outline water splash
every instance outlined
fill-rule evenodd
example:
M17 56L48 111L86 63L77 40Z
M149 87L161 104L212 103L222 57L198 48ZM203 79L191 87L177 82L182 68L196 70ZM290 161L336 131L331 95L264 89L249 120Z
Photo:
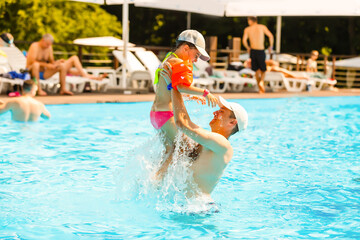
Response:
M176 146L174 150L172 162L169 166L162 180L158 181L153 180L155 174L167 157L164 146L161 140L163 136L157 134L147 141L131 150L127 155L126 163L124 167L115 171L114 175L118 190L118 200L123 201L141 201L153 206L157 210L163 212L169 211L183 213L201 213L209 210L208 199L204 198L193 178L193 173L190 168L193 161L189 156L192 151L196 148L197 143L190 139L180 132L175 139Z

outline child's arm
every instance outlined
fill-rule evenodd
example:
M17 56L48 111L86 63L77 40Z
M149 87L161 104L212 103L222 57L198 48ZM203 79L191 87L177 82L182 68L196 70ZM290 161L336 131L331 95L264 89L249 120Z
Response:
M208 102L208 106L215 107L218 103L218 99L206 89L203 89L191 86L193 79L192 69L193 70L191 62L181 60L181 59L174 58L169 60L168 64L165 64L165 70L170 73L171 71L171 85L181 93L189 94L191 95L202 96L206 98ZM167 81L165 82L169 85L170 83Z
M177 86L179 92L188 94L192 95L203 96L207 99L208 105L209 106L216 107L214 106L218 105L218 99L206 89L202 89L197 87L191 86L186 86L182 84L181 84Z

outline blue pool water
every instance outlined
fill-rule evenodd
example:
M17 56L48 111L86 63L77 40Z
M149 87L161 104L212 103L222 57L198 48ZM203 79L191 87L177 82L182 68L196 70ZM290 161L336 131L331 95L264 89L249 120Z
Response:
M0 115L0 239L172 239L181 238L204 239L322 239L327 238L360 239L360 164L359 160L360 138L360 97L334 97L330 98L299 98L256 100L236 100L246 108L249 114L249 125L246 131L230 139L235 151L232 160L212 195L221 210L217 213L193 214L160 207L172 202L162 202L155 196L146 196L144 187L133 188L131 176L138 175L143 166L135 156L143 155L146 159L150 148L158 145L153 144L154 132L148 117L151 103L114 104L53 105L48 107L52 115L52 120L26 124L10 122L10 114ZM193 103L187 103L188 108L193 120L200 125L207 128L213 112L206 107L200 107ZM119 186L131 188L133 195L124 197L122 192L118 192ZM142 190L142 195L135 193Z

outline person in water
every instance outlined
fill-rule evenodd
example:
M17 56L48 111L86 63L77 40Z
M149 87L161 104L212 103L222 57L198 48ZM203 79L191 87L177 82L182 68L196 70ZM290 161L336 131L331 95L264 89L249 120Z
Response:
M15 121L27 122L30 121L37 121L39 117L46 118L44 119L49 119L51 115L43 103L40 102L33 98L36 94L37 90L37 86L33 80L26 80L23 84L23 96L12 98L5 102L0 99L0 115L10 110L12 114L12 120Z
M192 69L192 63L197 61L199 58L207 62L210 58L205 49L205 40L201 33L195 30L184 30L178 37L176 43L176 50L168 54L160 66L156 73L155 81L156 87L156 92L155 99L151 108L150 117L151 122L154 128L159 130L164 136L162 139L166 149L166 153L169 154L173 151L174 146L173 142L177 133L177 130L173 116L173 110L171 98L171 89L175 89L183 93L192 95L203 96L208 102L209 106L215 107L218 102L217 98L206 89L203 89L191 86L193 80Z
M192 122L186 109L181 94L177 89L172 89L172 100L174 112L174 117L177 128L183 132L187 136L195 141L198 145L191 155L193 160L190 168L193 174L193 178L202 195L211 200L211 193L219 181L227 165L231 161L233 154L233 149L228 139L236 133L247 128L248 120L248 115L245 109L239 104L227 101L219 96L219 103L220 109L213 113L214 116L210 123L211 132L198 126ZM172 158L168 158L162 165L157 175L163 177L172 161Z

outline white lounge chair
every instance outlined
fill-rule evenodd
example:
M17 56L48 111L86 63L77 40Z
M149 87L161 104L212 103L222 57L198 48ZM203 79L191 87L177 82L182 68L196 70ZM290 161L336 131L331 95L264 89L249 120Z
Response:
M233 71L227 70L229 71L223 71L223 75L227 78L232 78L237 81L235 83L231 82L229 82L229 85L228 90L232 92L239 92L243 91L244 87L247 85L251 85L255 87L257 86L257 84L256 79L249 77L241 77L238 71Z
M306 85L309 83L307 79L286 78L283 73L279 72L268 72L268 70L265 74L264 82L269 84L271 88L275 91L285 88L287 91L292 92L300 92L305 90L306 89Z
M9 87L14 88L15 85L21 85L23 84L23 80L19 79L10 79L2 77L0 77L0 94L4 91L8 90L8 87L6 86L11 86ZM0 73L5 73L9 72L9 68L8 68L5 66L0 66Z
M156 71L161 64L161 62L155 54L151 51L147 51L137 50L139 51L135 51L135 54L151 73L152 79L154 82ZM194 75L193 78L193 85L197 87L206 88L210 88L210 86L214 84L214 80L213 80L199 76ZM154 86L154 90L156 89Z
M206 71L202 71L194 68L193 72L194 86L201 87L205 87L209 89L211 91L217 93L221 93L225 92L228 87L228 82L223 81L220 77L210 76L209 75Z
M66 76L66 87L71 91L79 93L83 92L86 82L97 84L97 86L101 87L106 90L106 87L109 82L108 78L100 81L82 77L78 76ZM2 47L1 49L7 54L8 58L9 65L11 68L11 70L19 72L21 68L22 69L26 69L26 58L20 50L16 47ZM40 80L41 87L45 90L52 93L56 93L58 89L59 83L59 75L55 73L55 75L45 80Z
M98 76L102 74L106 74L109 76L108 77L101 80L102 81L95 80L91 80L89 81L92 86L92 89L95 90L99 91L106 92L109 86L116 86L116 71L113 69L94 68L90 67L92 68L86 68L85 70L89 73L93 75Z
M215 80L214 80L210 78L205 76L206 77L199 75L201 76L196 76L196 72L193 72L193 85L196 87L203 88L212 89L214 84L216 83Z
M211 67L210 63L203 61L199 60L193 64L198 69L193 71L195 75L202 77L206 79L211 78L215 83L211 86L210 90L214 92L221 93L228 91L241 92L243 89L245 84L248 83L252 84L256 84L256 80L252 78L247 78L241 77L237 71L224 71L212 70L213 74L210 76L206 70L206 69Z
M327 75L325 75L321 73L310 73L302 72L303 75L309 78L309 80L311 83L313 89L318 91L323 89L328 86L333 87L336 85L337 81L338 80L332 79L331 80L328 76L330 75L331 77L331 73Z
M155 54L151 51L137 50L139 51L135 51L135 54L140 60L150 73L151 75L152 81L156 80L155 79L155 75L156 71L161 63L161 62Z
M16 47L1 47L1 51L2 50L7 54L8 60L8 64L10 68L9 70L13 71L20 72L20 69L26 69L26 58L20 50ZM56 92L58 89L58 79L54 78L51 78L47 80L41 80L40 83L42 88L48 91L52 92Z
M86 83L89 83L91 86L91 91L106 92L107 90L110 82L110 78L115 78L115 70L110 70L112 69L107 70L94 68L92 69L84 69L85 72L95 75L100 76L98 75L107 73L109 76L100 80L97 80L78 76L78 81L84 81L85 83L83 88L81 92L83 91ZM66 81L67 83L69 78L70 78L70 84L76 81L76 75L74 79L71 79L75 76L68 76L66 77Z
M127 64L126 62L127 79L126 86L131 87L136 89L149 91L150 87L152 84L152 78L150 73L135 56L134 54L129 51L127 53ZM124 60L123 56L123 52L118 50L113 50L113 54L120 63L123 64ZM122 74L122 66L121 66L115 71L117 72L117 76L120 80L121 82Z

